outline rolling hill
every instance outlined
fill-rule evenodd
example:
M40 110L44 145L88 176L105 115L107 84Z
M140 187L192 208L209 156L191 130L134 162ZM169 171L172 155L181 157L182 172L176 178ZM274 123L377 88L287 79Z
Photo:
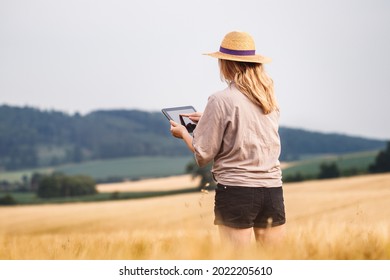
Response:
M95 160L145 156L186 156L190 155L184 144L171 136L169 130L169 124L161 112L148 112L136 110L97 110L85 115L76 114L72 115L52 110L41 110L29 107L17 107L2 105L0 109L0 170L16 170L47 166L57 166L66 163L75 163ZM282 149L281 160L285 161L301 159L308 156L328 154L339 154L364 151L377 150L385 147L385 141L338 134L328 134L292 128L281 127L279 131L282 143Z

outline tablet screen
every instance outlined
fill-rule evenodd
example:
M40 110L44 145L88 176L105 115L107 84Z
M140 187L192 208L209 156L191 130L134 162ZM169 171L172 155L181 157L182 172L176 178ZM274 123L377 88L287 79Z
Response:
M185 126L190 133L192 133L195 128L196 124L186 117L182 117L181 114L185 114L192 113L196 112L196 111L193 106L184 106L180 107L166 108L162 109L163 114L170 120L172 120Z

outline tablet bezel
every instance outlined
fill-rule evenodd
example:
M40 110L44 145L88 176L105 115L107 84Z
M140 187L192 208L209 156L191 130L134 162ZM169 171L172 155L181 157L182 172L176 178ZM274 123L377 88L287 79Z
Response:
M178 107L164 108L163 107L162 112L168 119L168 120L172 120L176 122L180 123L180 120L177 120L173 119L169 113L171 111L178 111L187 109L192 110L194 111L192 112L196 112L195 108L192 106L182 106ZM191 113L190 111L189 113Z
M170 112L185 110L188 110L188 113L196 112L195 108L194 107L189 105L190 106L182 106L178 107L164 108L161 110L164 115L165 115L168 120L172 120L178 123L182 123L181 122L180 118L179 120L172 119L174 118L170 115ZM195 125L197 124L190 120L191 123ZM190 132L189 130L190 134L192 131Z

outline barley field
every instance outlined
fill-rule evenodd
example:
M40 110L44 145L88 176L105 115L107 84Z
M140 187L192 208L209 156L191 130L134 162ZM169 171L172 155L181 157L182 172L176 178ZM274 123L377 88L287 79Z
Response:
M118 201L6 207L0 207L0 259L20 260L25 259L70 259L74 260L85 259L141 259L145 260L172 259L190 260L235 259L298 259L302 260L315 259L390 259L390 174L360 176L327 180L285 184L284 188L287 219L287 236L280 246L264 247L254 244L249 248L237 250L220 242L217 227L213 225L213 203L214 195L212 191L137 200Z

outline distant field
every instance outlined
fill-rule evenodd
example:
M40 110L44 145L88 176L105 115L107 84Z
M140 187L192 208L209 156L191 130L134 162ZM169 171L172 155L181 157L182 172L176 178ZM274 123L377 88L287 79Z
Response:
M234 250L225 244L220 243L217 228L213 223L214 192L201 192L154 198L105 202L101 202L5 207L0 207L0 259L125 259L129 260L140 259L304 259L390 259L390 173L334 179L285 184L284 188L287 219L287 237L280 247L272 248L254 246L247 250Z
M283 175L285 176L294 175L298 172L305 176L316 176L319 172L321 163L325 162L328 163L335 162L341 171L350 169L363 170L367 170L368 166L374 162L378 151L372 151L366 152L354 153L342 155L322 156L290 163L290 166L283 170Z
M120 178L137 179L155 177L163 177L184 174L186 166L193 158L192 156L188 156L184 157L133 157L117 159L93 161L77 164L73 164L52 168L35 169L12 172L0 172L0 180L15 181L22 181L22 176L31 176L32 173L37 172L47 173L53 171L59 171L69 175L82 174L88 175L98 180L101 180L109 178Z
M129 192L162 191L179 190L185 188L197 188L200 182L200 178L194 178L190 175L187 174L185 175L172 176L161 178L145 179L137 181L129 181L113 183L105 183L96 185L99 192Z
M120 200L131 199L138 199L178 194L194 192L198 190L197 187L190 187L185 187L179 188L177 187L156 189L152 190L148 189L147 188L143 190L137 189L126 191L118 191L114 188L110 190L107 189L96 194L72 197L48 198L42 198L38 197L35 193L29 192L12 192L8 193L15 199L18 205L44 204L48 204L77 203L104 201ZM5 193L0 192L0 197L4 197Z
M176 194L190 192L194 192L198 187L200 180L200 178L193 179L191 175L185 174L187 175L182 175L158 178L145 179L136 181L128 181L122 182L97 184L98 193L91 195L75 197L42 199L38 197L36 193L28 192L11 192L12 197L16 200L18 204L46 204L55 203L78 202L82 202L101 201L115 199L127 199L147 197L160 196L172 194ZM0 198L7 194L4 192L0 192Z
M194 158L190 156L182 157L162 157L132 157L120 159L105 160L82 163L56 168L55 171L59 171L69 175L80 174L88 175L96 179L103 179L113 177L123 177L131 179L138 179L152 177L161 177L184 174L186 165Z
M194 159L191 155L184 157L133 157L117 159L93 161L77 164L73 164L52 168L44 168L10 172L0 172L0 180L14 181L21 182L23 176L31 176L33 172L48 173L55 171L63 172L70 175L81 174L89 175L98 180L104 180L109 178L113 180L121 178L127 178L131 180L136 180L144 178L149 178L164 177L184 174L186 165ZM354 168L358 170L365 170L370 164L374 162L377 151L369 152L355 153L337 156L325 156L293 162L283 163L282 166L284 176L293 175L299 172L303 175L316 175L319 171L319 167L322 162L336 162L340 169L344 170Z
M17 203L18 205L35 204L48 204L57 203L80 202L86 202L101 201L125 199L136 199L150 197L161 196L193 192L198 191L198 187L200 182L200 178L193 178L188 174L181 175L158 178L151 178L133 181L127 181L112 183L101 183L96 186L98 192L97 194L73 197L55 198L39 198L36 193L30 192L0 192L0 198L4 197L6 194L10 194Z

